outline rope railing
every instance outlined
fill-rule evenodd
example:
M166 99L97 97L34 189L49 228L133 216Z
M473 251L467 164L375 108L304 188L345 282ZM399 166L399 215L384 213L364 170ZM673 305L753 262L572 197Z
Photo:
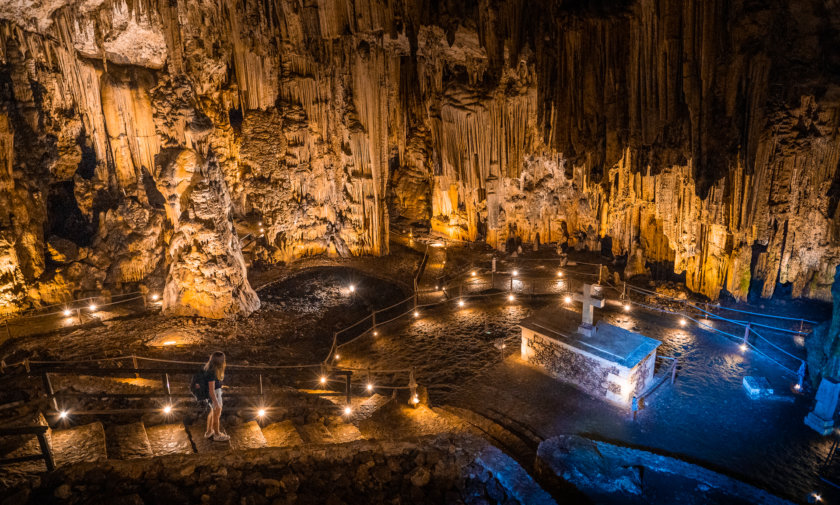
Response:
M139 292L116 295L111 297L103 296L78 299L63 306L63 310L16 317L8 317L1 322L5 332L0 333L0 343L7 340L62 328L75 327L81 326L98 318L95 314L111 307L122 306L131 307L137 305L131 310L136 313L141 313L149 310L149 303L155 303L147 300L145 295ZM81 302L91 301L94 307L86 306ZM113 300L103 303L94 303L98 300L107 299ZM137 302L142 299L142 309ZM52 317L56 321L49 321Z
M139 290L134 292L113 294L109 295L98 295L75 299L65 302L44 305L21 312L9 313L2 321L20 320L38 317L63 314L64 309L69 309L74 310L80 308L84 308L82 303L97 300L105 298L110 299L132 296L131 300L145 297ZM36 312L50 308L59 306L64 307L63 310L44 313L30 314L30 312ZM128 300L120 300L115 303L121 303ZM108 304L98 305L104 306Z
M818 322L809 320L802 318L795 318L770 314L746 311L724 306L718 304L714 307L719 310L723 310L747 314L761 317L784 320L795 322L799 322L814 325L820 324ZM649 290L628 284L626 284L626 288L643 294L667 299L681 303L685 303L698 310L709 313L695 304L686 302L688 300L676 298ZM781 331L793 331L780 329L775 327L765 326L767 328L777 329ZM754 325L757 323L751 323Z
M658 378L654 377L654 383L642 392L637 395L638 400L645 399L658 389L664 382L670 378L671 385L674 383L676 374L676 369L678 362L677 357L657 356L657 359L671 361L667 368Z
M173 392L171 388L170 376L194 374L204 362L152 358L134 355L124 355L104 358L53 361L37 360L25 360L20 363L28 375L36 374L41 376L47 399L51 401L53 410L50 414L62 417L67 414L60 405L65 398L76 397L127 399L142 399L163 398L167 400L164 412L169 413L175 408L173 400L179 398L189 398L193 394ZM256 395L235 389L228 395L235 397L258 397L261 404L265 403L265 392L263 388L263 376L291 369L301 370L320 369L320 377L316 382L321 386L341 382L345 388L342 392L320 389L298 389L303 393L318 396L345 396L348 409L352 402L354 388L372 395L375 390L411 390L411 402L415 405L420 402L415 392L417 387L413 368L395 369L352 368L327 365L321 363L297 365L251 365L229 364L227 368L245 376L258 377L258 381L250 386L258 388ZM99 393L54 391L51 379L51 375L118 377L156 375L161 378L161 392L145 393ZM73 413L81 415L106 415L158 411L158 408L137 408L75 409ZM407 386L389 383L374 384L374 378L392 377L398 374L408 374ZM92 363L112 362L117 366L121 360L132 360L129 367L96 367L72 365L88 365ZM144 361L177 365L173 367L144 367L139 364ZM365 377L366 385L353 384L353 374Z
M695 304L687 303L685 306L693 308L707 315L708 318L718 320L724 321L743 327L751 326L750 327L756 326L761 327L775 331L786 333L791 333L803 335L808 334L805 332L776 327L748 321L732 319L721 316L708 311Z
M682 317L693 322L699 326L726 336L731 338L736 341L740 341L751 348L764 357L775 363L785 371L794 375L796 375L795 371L789 368L760 350L751 342L743 340L743 336L735 335L704 323L700 320L694 318L686 314L677 312L638 302L634 300L627 299L625 302L651 310ZM801 361L800 357L796 359Z

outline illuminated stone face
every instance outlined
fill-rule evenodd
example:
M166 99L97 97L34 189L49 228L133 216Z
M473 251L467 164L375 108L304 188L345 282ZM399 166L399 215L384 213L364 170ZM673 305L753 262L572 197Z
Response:
M174 226L174 233L167 252L169 268L163 293L163 312L174 315L194 315L217 318L238 314L249 314L260 307L259 299L248 283L245 264L230 213L231 205L218 165L214 160L207 161L191 150L171 151L169 160L158 175L160 192L166 198L168 214Z
M791 90L787 65L796 54L796 68L820 68L826 57L810 37L791 37L783 50L771 37L731 39L746 24L751 34L757 20L777 18L772 2L756 8L773 15L730 17L748 2L737 0L734 9L701 9L699 0L674 11L643 1L630 12L571 15L561 7L536 20L533 2L495 2L486 16L474 1L439 18L434 3L428 16L398 16L390 2L378 2L352 16L342 1L314 2L303 15L295 1L280 0L273 18L259 1L146 2L44 0L4 2L3 60L11 85L0 119L0 256L17 264L0 283L0 294L13 310L29 303L66 299L79 290L96 291L128 283L163 284L174 247L162 213L174 224L191 205L186 201L159 202L159 173L170 149L190 151L217 162L228 197L226 212L240 222L254 214L266 224L253 250L253 260L275 264L318 253L339 256L388 253L390 219L396 214L455 239L480 240L503 249L509 240L599 250L603 236L612 238L612 253L631 256L629 275L644 274L646 262L672 263L691 289L715 299L723 289L742 300L756 280L764 297L772 295L777 283L790 283L793 295L827 300L840 254L832 182L837 173L837 101L818 78ZM74 239L80 255L68 257L44 231L63 218L53 198L56 186L66 187L92 236ZM209 255L230 254L225 270L239 261L235 248L225 246ZM698 42L684 26L701 27L706 35ZM213 305L204 294L193 293L196 304ZM794 26L790 34L811 33L812 27ZM686 76L684 68L704 69Z
M542 313L522 321L521 358L554 378L571 384L592 396L625 406L629 406L633 397L641 393L653 383L656 350L660 342L599 321L591 335L584 335L575 332L572 325L569 332L557 328L567 326L558 320Z

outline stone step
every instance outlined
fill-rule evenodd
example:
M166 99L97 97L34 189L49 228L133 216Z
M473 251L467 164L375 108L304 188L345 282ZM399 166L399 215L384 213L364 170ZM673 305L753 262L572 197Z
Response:
M366 438L385 440L393 440L416 436L435 435L463 430L464 423L460 421L455 423L439 415L433 410L422 404L412 407L400 402L389 402L377 411L373 416L358 423L358 428Z
M265 436L256 421L252 421L238 425L229 427L226 433L231 437L230 444L232 449L237 450L261 448L266 447L267 444Z
M290 419L282 422L272 423L262 428L262 432L266 441L266 445L270 447L281 447L298 446L303 444L303 440Z
M378 410L382 408L392 400L393 396L386 396L376 393L362 400L355 409L353 415L354 420L360 420L369 418Z
M194 452L191 442L183 424L179 423L165 424L144 427L154 456L162 456L172 454L190 454Z
M106 434L108 457L114 459L130 459L145 458L155 456L152 448L143 423L139 422L125 425L115 425L109 426L106 430Z
M433 408L435 412L443 417L451 417L464 421L474 429L474 433L484 438L516 459L525 466L532 464L536 455L536 447L530 438L516 434L490 418L468 409L447 405Z
M339 417L334 417L329 419L327 429L331 435L334 442L337 443L342 443L349 442L366 438L362 434L356 426L345 422Z
M90 462L107 459L107 452L105 431L100 421L88 424L59 430L52 430L51 442L56 464L58 466L82 462Z
M206 427L206 423L203 421L190 425L188 429L189 434L196 452L201 453L227 451L231 450L231 441L222 442L218 442L205 438ZM222 425L222 432L227 429Z
M306 425L297 426L297 430L305 443L318 444L331 444L337 442L328 428L323 423L311 423Z
M0 488L11 488L27 480L27 476L46 471L46 463L42 460L37 460L0 466ZM41 454L41 448L36 436L22 436L19 441L14 444L14 447L7 451L5 446L0 453L0 458L11 458L36 455Z

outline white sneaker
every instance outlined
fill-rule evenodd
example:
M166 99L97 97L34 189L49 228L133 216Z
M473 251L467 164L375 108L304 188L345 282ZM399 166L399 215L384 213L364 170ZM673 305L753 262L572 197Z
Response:
M223 434L215 434L212 438L211 440L218 442L222 442L229 441L230 439L229 435Z

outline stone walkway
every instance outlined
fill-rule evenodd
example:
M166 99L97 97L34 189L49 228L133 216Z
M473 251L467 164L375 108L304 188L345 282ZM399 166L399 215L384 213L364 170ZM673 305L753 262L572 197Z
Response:
M197 454L275 447L290 447L311 444L337 444L372 438L396 440L421 435L446 433L453 431L453 423L440 420L432 410L421 405L415 408L397 404L391 396L373 395L354 398L352 416L342 416L343 402L336 402L333 412L320 420L309 419L298 425L291 419L258 423L254 420L233 424L223 421L222 428L231 438L226 442L215 442L205 438L205 417L200 417L197 422L187 425L180 422L153 423L153 416L146 416L144 421L125 424L109 424L106 428L100 421L55 429L48 432L57 467L84 462L93 462L109 459L122 460L139 459L178 454ZM43 461L0 467L0 484L9 485L28 475L45 470ZM40 453L37 443L33 436L12 452L0 456L11 457ZM330 401L336 397L325 397ZM72 414L68 422L73 423Z

